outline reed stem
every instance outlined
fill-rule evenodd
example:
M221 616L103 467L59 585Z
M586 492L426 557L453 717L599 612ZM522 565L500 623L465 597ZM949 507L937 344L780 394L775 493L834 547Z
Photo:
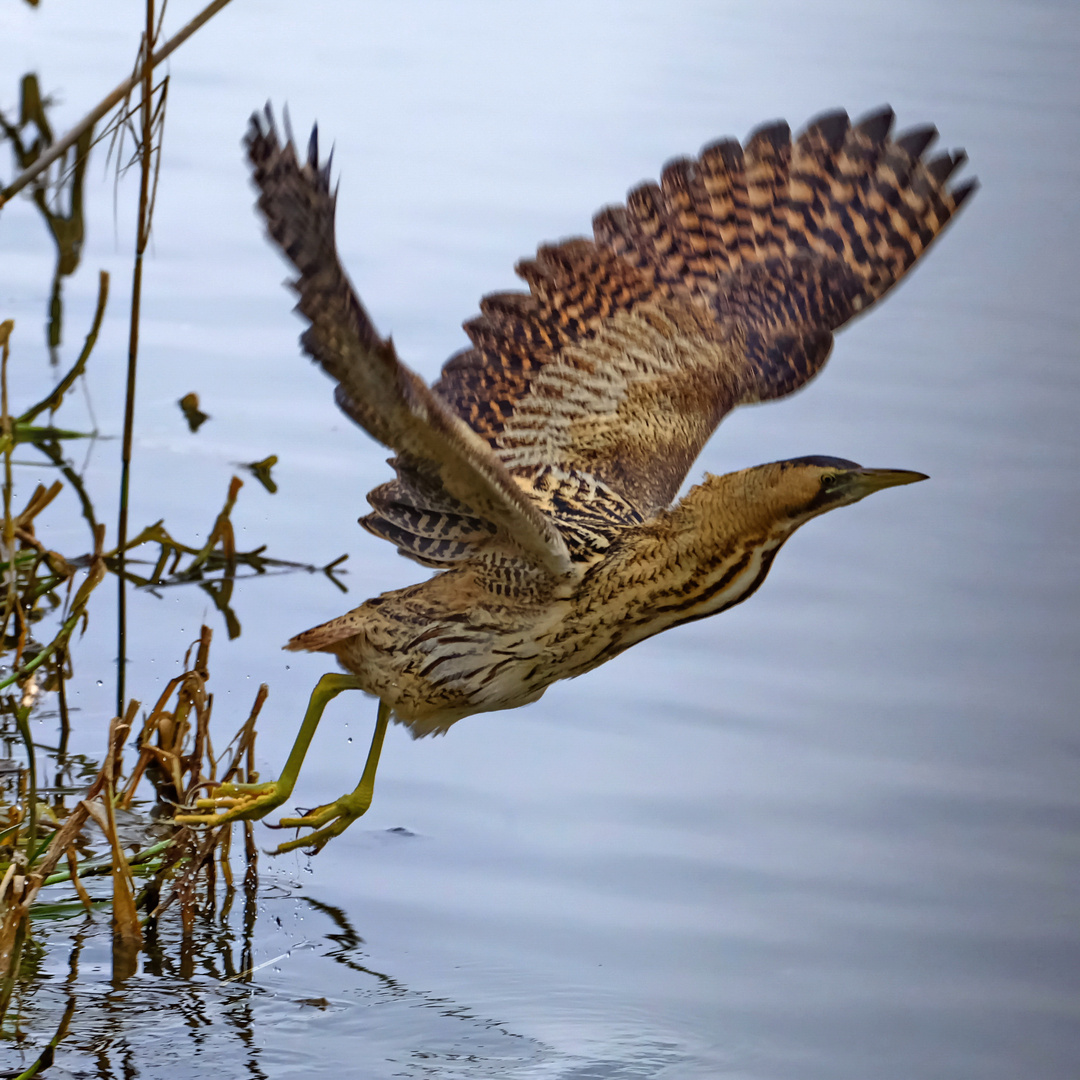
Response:
M118 524L118 558L117 649L118 653L117 698L117 715L124 715L126 693L126 579L124 574L128 526L128 510L141 302L143 259L148 240L153 121L152 99L153 83L154 0L146 0L146 24L141 55L142 76L140 171L140 188L135 257L133 276L121 467Z

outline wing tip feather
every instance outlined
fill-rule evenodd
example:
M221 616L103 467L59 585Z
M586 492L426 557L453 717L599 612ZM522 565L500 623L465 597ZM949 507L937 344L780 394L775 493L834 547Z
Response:
M884 104L868 113L856 122L855 129L867 137L872 145L882 145L887 138L895 121L895 113L890 105Z
M934 124L926 124L908 129L893 139L894 143L914 160L920 158L927 148L938 138L939 132Z

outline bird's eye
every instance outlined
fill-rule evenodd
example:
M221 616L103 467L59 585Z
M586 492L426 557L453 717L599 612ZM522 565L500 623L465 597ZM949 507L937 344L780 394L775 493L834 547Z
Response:
M823 490L828 491L833 489L838 485L839 479L839 475L834 473L822 475L820 483Z

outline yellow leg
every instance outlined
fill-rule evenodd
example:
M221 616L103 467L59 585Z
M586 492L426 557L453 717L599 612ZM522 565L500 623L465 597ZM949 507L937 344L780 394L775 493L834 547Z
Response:
M375 729L362 777L354 791L341 797L334 802L317 808L299 817L282 819L274 828L311 828L315 831L280 845L274 853L279 854L298 848L317 852L333 837L340 834L356 819L367 811L372 801L374 783L383 741L391 711L390 707L380 701Z
M342 691L362 688L353 676L341 674L326 674L318 682L311 695L305 716L294 744L278 780L266 783L250 784L227 783L218 786L209 797L197 800L193 812L177 814L173 819L180 824L217 826L235 820L261 818L288 799L291 794L311 741L327 704Z

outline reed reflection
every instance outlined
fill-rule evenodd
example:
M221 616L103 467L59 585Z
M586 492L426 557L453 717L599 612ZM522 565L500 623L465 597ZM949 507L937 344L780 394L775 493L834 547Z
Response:
M260 1080L275 1074L265 1059L281 1052L269 1017L280 1014L282 1004L334 1013L347 1024L351 1015L362 1030L374 1015L386 1040L408 1046L421 1025L426 1049L397 1063L400 1076L454 1075L466 1060L477 1077L499 1076L509 1063L539 1062L550 1055L550 1049L451 998L415 989L366 962L364 939L346 912L333 904L260 885L256 874L234 881L219 878L218 888L205 891L188 926L178 915L156 919L146 935L138 967L123 978L101 981L100 957L109 947L108 909L103 898L95 899L93 911L80 915L58 908L41 912L50 928L26 954L18 994L17 1027L7 1034L53 1030L65 1012L70 1013L67 1035L59 1050L58 1063L81 1073L90 1061L100 1080L175 1075L180 1062L215 1062L216 1071ZM283 953L258 963L254 960L280 932L270 935L257 914L260 900L268 912L301 907L323 922L314 940L295 942ZM340 976L327 974L326 983L338 987L327 997L308 961L302 984L288 976L290 962L302 954L349 971L343 993ZM59 982L53 974L57 959L66 954L66 974ZM308 1049L313 1065L327 1066L316 1046Z
M85 233L83 186L93 135L92 126L80 135L76 143L60 157L56 167L33 181L30 193L56 246L56 263L51 285L46 328L46 338L52 363L59 365L59 350L63 336L62 280L78 269ZM18 122L11 122L0 111L0 130L11 144L16 165L20 172L30 168L54 142L53 130L47 115L48 99L43 97L37 74L29 73L22 78Z

